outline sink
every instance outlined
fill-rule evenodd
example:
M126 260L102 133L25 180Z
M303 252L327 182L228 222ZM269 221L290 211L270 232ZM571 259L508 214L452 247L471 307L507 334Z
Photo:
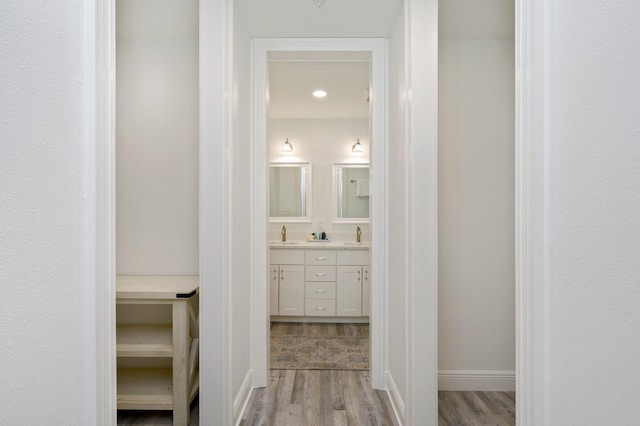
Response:
M284 242L280 241L272 241L271 240L270 245L297 245L301 243L297 241L288 241Z
M362 245L367 243L357 242L343 242L344 245L352 245L357 246Z

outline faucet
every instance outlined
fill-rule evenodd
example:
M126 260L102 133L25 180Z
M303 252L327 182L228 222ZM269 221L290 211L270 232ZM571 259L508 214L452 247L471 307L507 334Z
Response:
M282 242L286 242L286 226L283 225L282 228L281 232L281 236Z
M361 242L361 229L358 225L356 231L356 242L359 243Z

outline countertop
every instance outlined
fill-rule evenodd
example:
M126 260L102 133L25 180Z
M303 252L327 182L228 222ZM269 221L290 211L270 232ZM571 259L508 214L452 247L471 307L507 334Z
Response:
M286 242L276 241L270 241L270 248L285 249L320 249L343 250L368 250L370 247L370 242L366 241L366 242L359 243L348 241L308 241L295 240Z

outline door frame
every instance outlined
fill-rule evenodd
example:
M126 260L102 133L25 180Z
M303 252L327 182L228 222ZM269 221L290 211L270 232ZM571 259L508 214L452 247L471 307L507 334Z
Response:
M228 169L225 154L229 145L230 100L225 96L230 90L230 53L233 41L232 22L232 0L199 0L199 239L200 311L200 417L214 424L231 424L231 380L228 366L230 362L230 322L228 318L230 295L228 276L229 265L227 224L229 213ZM87 195L91 208L95 239L95 257L92 261L95 274L95 293L91 317L86 320L95 327L87 335L95 337L95 358L88 369L94 372L88 380L96 386L86 414L95 419L95 424L109 426L116 424L117 412L115 318L116 273L115 256L116 241L115 212L115 194L116 178L115 159L116 19L115 0L97 0L94 6L89 6L85 11L87 66L89 80L87 84L86 113L90 124L95 132L87 135L87 178L95 178L95 187Z
M370 219L371 243L371 311L370 320L371 352L371 382L374 389L386 389L385 373L387 369L386 351L387 309L386 297L388 285L388 261L386 247L388 225L386 206L388 187L386 175L388 152L386 93L387 48L385 39L378 38L261 38L252 40L252 135L250 143L251 181L251 256L252 322L251 331L253 344L252 357L254 387L264 387L268 384L269 334L269 259L268 166L268 52L371 52L370 83L372 94L370 105L370 135L371 139L370 158L371 206Z

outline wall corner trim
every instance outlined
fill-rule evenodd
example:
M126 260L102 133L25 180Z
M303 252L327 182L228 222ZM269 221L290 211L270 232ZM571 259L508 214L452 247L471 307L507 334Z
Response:
M516 371L473 370L439 370L438 375L438 386L440 391L515 391L516 381Z
M240 388L234 399L233 406L233 424L237 426L239 425L253 393L253 370L249 370L246 375Z
M386 370L385 375L387 385L387 389L386 391L389 397L394 414L395 417L399 425L401 426L405 424L405 405L403 401L398 388L393 378L392 374Z

